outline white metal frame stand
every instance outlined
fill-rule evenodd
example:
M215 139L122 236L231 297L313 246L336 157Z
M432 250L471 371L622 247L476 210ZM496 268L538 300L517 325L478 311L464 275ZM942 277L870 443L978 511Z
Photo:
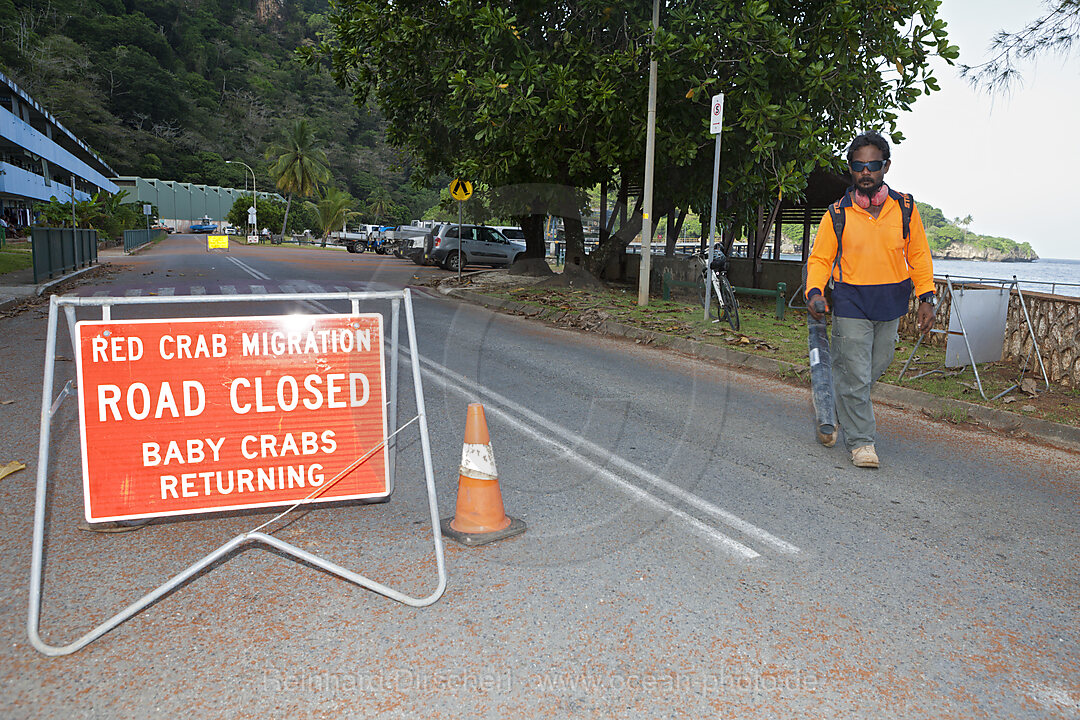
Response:
M299 561L309 563L351 582L412 607L428 607L440 598L447 585L443 540L441 532L410 289L400 291L312 293L288 293L247 296L226 295L150 297L97 297L53 296L50 300L43 385L27 629L30 641L37 651L49 656L63 656L79 650L130 618L240 547L251 544L265 544ZM53 394L59 309L64 309L71 338L74 346L76 307L101 307L103 320L110 320L112 306L125 305L307 301L316 300L349 300L354 314L358 314L361 300L389 300L391 304L391 370L388 421L392 431L387 440L390 486L393 491L396 468L397 433L414 421L418 422L438 579L436 589L427 597L415 598L260 531L271 521L232 539L126 607L84 635L66 645L54 646L43 641L39 631L43 580L45 515L47 499L51 420L64 400L75 393L74 383L69 380L54 399ZM398 344L399 314L404 303L417 415L401 427L397 427ZM278 516L291 512L299 503Z
M950 302L950 306L955 313L965 345L978 389L983 399L989 401L997 399L1018 388L1031 360L1030 350L1021 366L1017 382L991 398L987 396L984 390L969 339L963 322L962 313L958 304ZM1024 298L1016 276L1011 280L977 279L978 284L999 285L1003 291L1007 288L1010 293L1015 288L1021 306L1032 343L1032 349L1037 359L1044 383L1043 391L1049 390L1049 382ZM906 372L919 348L924 335L920 334L914 347L898 376L897 383L901 385ZM923 372L910 378L915 379L936 373L945 374L944 366ZM951 302L955 293L951 277L946 274L945 279L950 300ZM948 330L934 329L929 332L937 334L948 334Z

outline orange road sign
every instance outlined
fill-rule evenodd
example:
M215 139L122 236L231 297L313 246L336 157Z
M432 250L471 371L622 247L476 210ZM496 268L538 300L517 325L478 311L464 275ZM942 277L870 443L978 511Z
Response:
M78 390L86 519L91 522L388 496L391 487L385 453L387 432L382 314L316 315L78 322L76 326Z
M459 179L455 179L450 186L451 195L454 200L461 201L466 201L471 197L473 190L473 186L471 182Z

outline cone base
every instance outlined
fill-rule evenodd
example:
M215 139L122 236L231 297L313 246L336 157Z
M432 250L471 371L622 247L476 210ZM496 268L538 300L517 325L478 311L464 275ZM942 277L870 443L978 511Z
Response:
M467 546L478 546L522 534L526 529L526 524L522 520L507 516L511 522L505 529L481 533L467 533L454 530L451 526L454 517L442 519L441 524L442 534L447 537Z

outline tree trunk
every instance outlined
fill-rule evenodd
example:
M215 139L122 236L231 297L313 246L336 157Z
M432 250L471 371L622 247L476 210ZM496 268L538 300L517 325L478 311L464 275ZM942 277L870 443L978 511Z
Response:
M580 216L568 217L563 215L564 237L566 245L566 255L565 264L574 264L583 267L586 258L582 223Z
M525 236L526 245L525 258L545 258L546 252L544 230L546 216L541 214L534 214L517 218Z
M676 209L672 208L667 217L666 231L667 235L665 247L665 256L670 257L674 255L676 244L681 233L681 229L684 221L687 214L688 208L685 208L679 212L676 220Z
M683 225L688 213L688 207L681 211L676 221L674 233L675 241L676 243L680 237Z
M640 233L642 225L641 201L633 214L626 223L621 226L618 231L611 235L608 242L599 246L588 258L588 268L593 274L598 276L603 272L611 258L622 254L631 241Z
M286 231L289 212L291 207L291 201L294 193L289 193L287 200L286 211L285 209L283 224L281 234L281 240L284 241L286 235ZM258 233L258 228L256 228L256 233Z

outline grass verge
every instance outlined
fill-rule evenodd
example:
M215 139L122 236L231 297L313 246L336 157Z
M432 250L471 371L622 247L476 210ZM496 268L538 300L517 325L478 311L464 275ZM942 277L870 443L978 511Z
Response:
M0 274L3 274L28 268L32 266L32 252L28 249L6 247L0 250Z
M807 339L806 312L788 308L783 319L777 319L775 299L739 296L741 328L736 332L727 325L706 320L697 298L681 297L666 301L654 299L644 308L637 305L637 289L616 287L600 291L577 290L561 288L514 287L500 289L475 286L469 289L494 297L512 300L551 312L545 314L554 324L588 328L605 319L659 333L721 346L794 364L799 370L784 369L779 374L782 379L799 384L808 384ZM1055 385L1043 393L1041 376L1028 371L1024 378L1037 379L1038 391L1034 396L1018 387L996 400L984 400L978 386L990 399L1019 382L1019 367L1007 361L980 364L978 382L971 368L944 368L944 349L920 345L901 383L897 379L914 346L914 341L903 339L897 344L896 357L881 382L912 388L946 399L954 399L1074 426L1080 428L1080 390ZM938 412L936 419L957 424L973 422L967 411L959 406ZM931 371L935 371L917 379L912 376Z

